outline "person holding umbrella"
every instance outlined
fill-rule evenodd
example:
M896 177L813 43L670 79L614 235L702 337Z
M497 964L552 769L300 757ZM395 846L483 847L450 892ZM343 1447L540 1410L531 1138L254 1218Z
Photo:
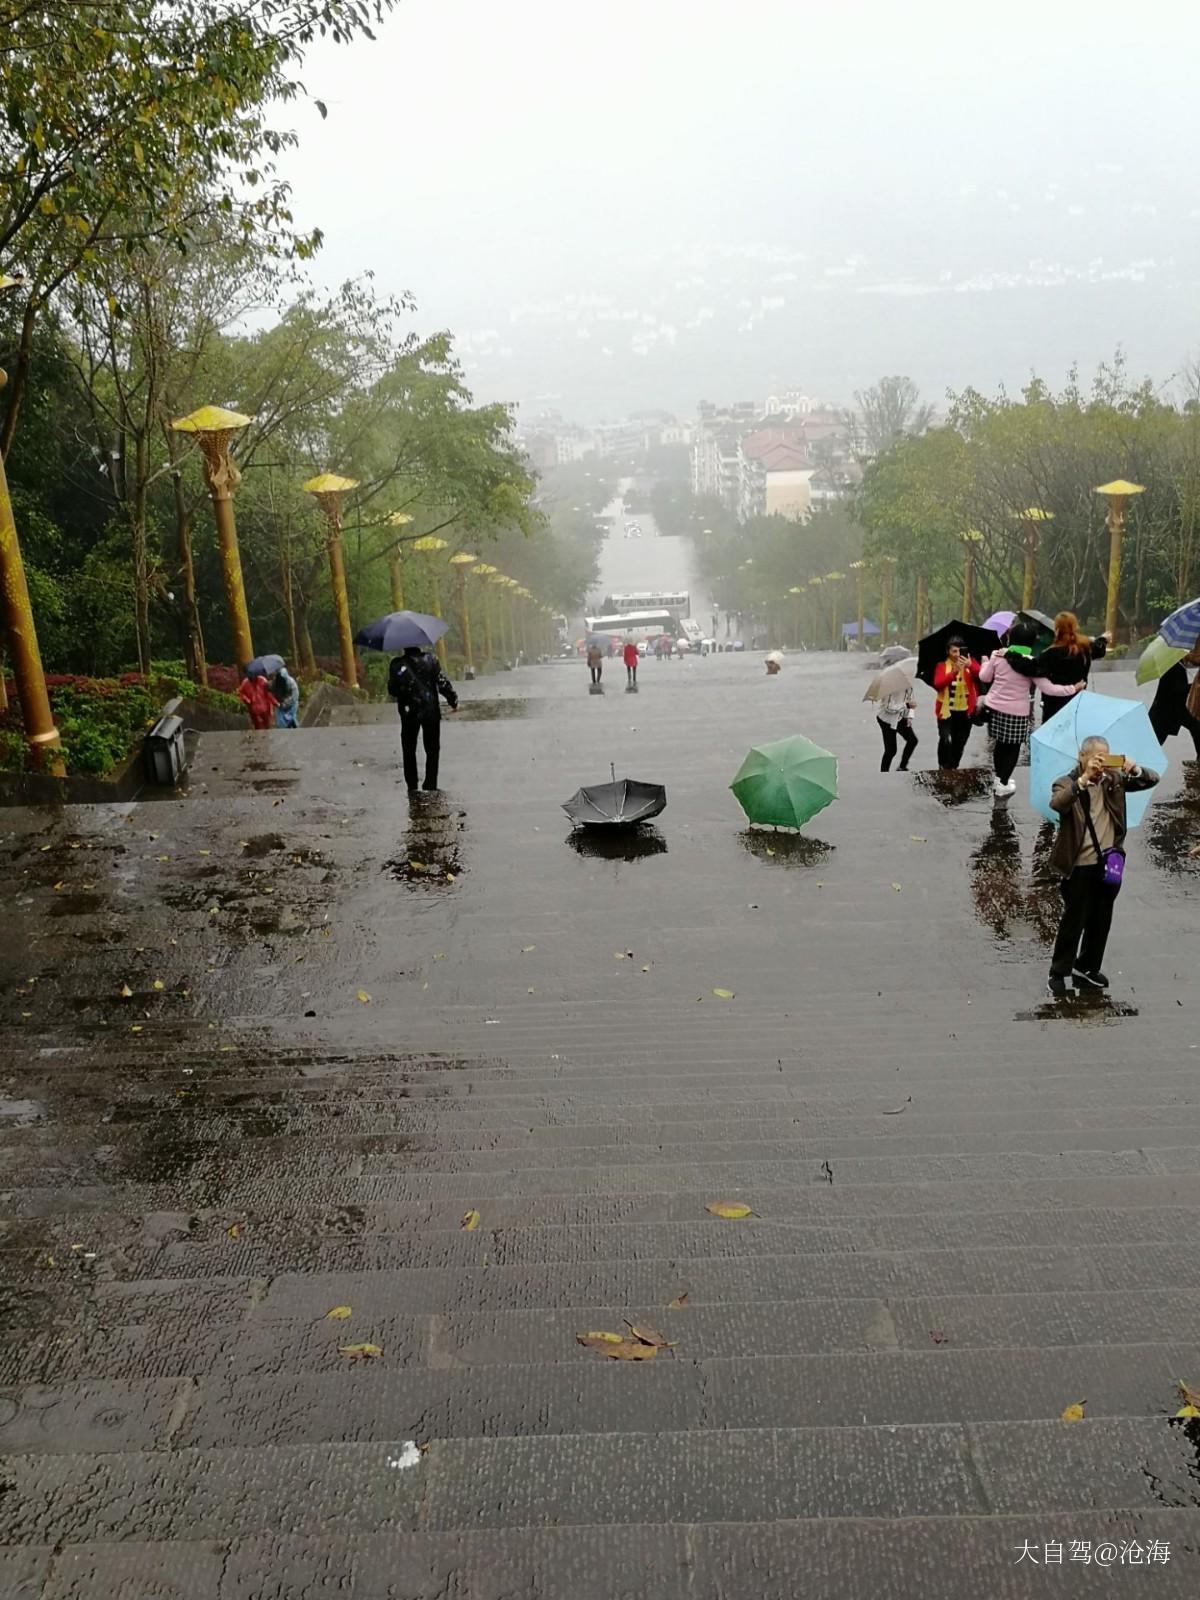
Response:
M1005 635L1006 649L992 653L980 668L980 681L987 686L986 703L990 731L992 735L994 772L993 793L996 798L1006 798L1015 793L1016 785L1012 778L1022 746L1031 731L1034 688L1040 688L1044 696L1061 699L1072 695L1086 686L1082 680L1070 686L1057 685L1048 678L1029 679L1018 672L1012 663L1012 658L1028 659L1037 633L1034 625L1017 620Z
M358 632L355 642L366 647L395 654L390 664L387 693L396 700L401 722L401 746L405 783L410 792L419 788L416 750L419 737L424 745L426 765L424 789L431 792L438 788L441 713L439 697L444 698L453 713L458 709L458 696L431 649L447 630L447 624L440 618L405 610L392 613Z
M966 652L965 641L954 634L947 640L947 656L934 669L933 684L936 694L935 711L938 723L938 766L945 770L958 770L969 737L978 695L977 687L981 664Z
M280 665L273 678L271 686L273 695L277 703L275 718L275 725L281 729L296 729L298 725L298 714L300 699L299 685L286 669L286 664L281 661Z
M627 674L627 687L636 687L637 680L638 654L637 646L631 636L626 639L623 649L622 655Z
M903 740L904 750L897 771L907 771L912 753L919 743L913 724L912 714L916 706L914 680L917 661L903 646L893 646L879 656L884 669L871 681L863 699L876 701L876 717L883 739L883 750L880 772L888 772L897 752L898 740Z
M1060 874L1065 905L1055 941L1048 982L1049 993L1056 998L1067 994L1067 978L1072 978L1076 991L1098 991L1109 987L1102 965L1116 897L1121 886L1125 862L1124 843L1127 831L1126 793L1153 788L1159 781L1158 774L1123 757L1112 757L1108 739L1095 734L1082 740L1076 765L1053 783L1049 804L1059 819L1059 831L1049 860Z
M1027 678L1047 678L1055 685L1068 686L1081 682L1086 686L1092 661L1103 657L1111 640L1107 633L1091 639L1079 633L1077 617L1072 612L1062 611L1054 617L1054 633L1052 643L1038 655L1024 658L1009 656L1014 671ZM1065 702L1063 697L1048 696L1043 690L1041 705L1043 724L1057 714Z
M1156 737L1164 747L1167 738L1186 730L1190 734L1195 748L1197 760L1200 760L1200 721L1189 709L1189 695L1191 691L1187 671L1188 667L1200 667L1200 638L1196 639L1189 653L1170 666L1160 677L1149 715Z

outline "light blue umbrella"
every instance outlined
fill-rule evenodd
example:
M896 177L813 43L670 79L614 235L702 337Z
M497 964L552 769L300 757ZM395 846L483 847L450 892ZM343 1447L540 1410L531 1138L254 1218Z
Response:
M1190 651L1200 637L1200 598L1196 598L1180 607L1164 620L1158 631L1163 640L1170 646Z
M1031 740L1030 802L1051 823L1059 820L1049 805L1052 783L1075 767L1081 742L1089 736L1102 736L1109 742L1110 750L1162 775L1168 764L1151 725L1146 707L1140 702L1084 690L1067 701L1062 710L1035 731ZM1127 823L1132 828L1141 823L1154 791L1130 792L1127 797Z

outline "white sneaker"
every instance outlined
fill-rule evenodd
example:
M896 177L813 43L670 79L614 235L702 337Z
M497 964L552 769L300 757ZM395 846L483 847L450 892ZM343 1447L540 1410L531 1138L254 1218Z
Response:
M1002 783L999 779L994 779L992 789L993 794L995 798L1008 797L1014 794L1016 790L1016 786L1015 782Z

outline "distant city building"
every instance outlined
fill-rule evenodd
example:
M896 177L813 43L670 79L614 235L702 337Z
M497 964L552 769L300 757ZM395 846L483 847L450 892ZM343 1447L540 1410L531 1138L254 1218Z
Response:
M810 515L814 501L833 498L845 492L852 479L846 424L841 414L796 391L770 396L762 409L747 401L724 408L702 401L692 436L692 487L695 495L716 497L742 520L764 515L780 515L802 521Z

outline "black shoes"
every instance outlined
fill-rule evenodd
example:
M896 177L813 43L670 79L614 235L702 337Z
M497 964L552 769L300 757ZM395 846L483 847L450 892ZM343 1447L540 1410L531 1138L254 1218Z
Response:
M1099 991L1108 988L1109 980L1102 971L1086 972L1078 968L1074 968L1072 975L1076 990L1092 990Z
M1056 998L1066 997L1068 993L1066 980L1062 975L1052 974L1048 977L1047 989L1050 996Z

